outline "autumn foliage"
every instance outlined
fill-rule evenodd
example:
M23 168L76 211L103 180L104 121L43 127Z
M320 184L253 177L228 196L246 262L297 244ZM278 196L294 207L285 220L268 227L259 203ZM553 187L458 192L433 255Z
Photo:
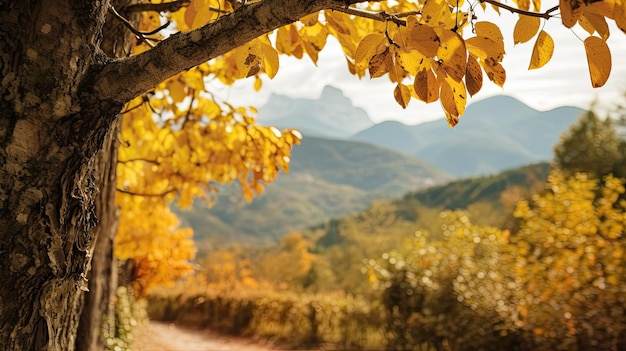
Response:
M512 11L519 15L512 38L515 44L535 41L528 69L540 68L550 60L555 44L549 34L542 29L542 22L558 16L566 27L581 26L589 35L584 41L592 86L602 86L610 76L611 56L606 41L610 35L607 20L613 20L621 30L626 28L625 4L615 1L590 2L564 1L542 12L541 1L514 1L513 6L491 1L482 1L476 4L459 1L423 1L368 2L341 6L308 15L295 22L263 35L227 53L164 81L155 89L131 101L122 112L118 174L117 199L121 212L120 229L116 239L117 257L136 261L136 278L143 280L141 292L153 284L171 281L192 269L188 261L194 254L190 231L177 228L177 221L167 207L174 202L181 207L191 206L195 198L202 198L212 205L216 184L238 182L247 201L263 191L263 186L274 179L280 170L287 171L291 148L302 138L296 131L284 131L256 125L254 119L255 109L251 107L235 107L213 96L208 81L229 85L240 79L250 78L255 89L261 89L264 77L273 78L280 68L279 54L301 58L308 56L314 64L328 40L336 40L341 45L349 71L359 77L388 77L395 85L393 92L396 101L405 108L413 98L429 103L440 101L450 126L456 125L465 109L468 96L480 92L484 77L502 87L506 80L504 38L497 24L481 20L484 11ZM173 32L186 32L215 23L244 6L250 6L261 1L238 2L234 1L193 0L180 2L160 12L141 11L133 55L148 51Z

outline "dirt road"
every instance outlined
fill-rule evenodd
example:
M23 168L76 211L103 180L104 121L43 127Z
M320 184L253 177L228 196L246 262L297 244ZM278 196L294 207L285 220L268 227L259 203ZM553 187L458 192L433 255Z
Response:
M133 350L138 351L276 351L272 347L253 343L252 341L215 334L209 331L179 327L171 324L162 323L151 321L148 325L138 328L135 334L135 340L133 344Z

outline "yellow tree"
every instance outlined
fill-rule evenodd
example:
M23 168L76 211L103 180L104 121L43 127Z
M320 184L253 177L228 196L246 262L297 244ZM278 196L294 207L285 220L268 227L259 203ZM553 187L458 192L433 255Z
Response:
M238 181L247 197L275 175L276 167L284 167L286 152L298 136L253 126L248 112L213 100L202 83L208 78L231 84L236 79L254 76L258 88L261 74L273 77L279 67L278 53L316 58L330 34L340 42L352 73L374 77L386 75L397 85L392 94L403 107L413 98L441 102L451 125L456 124L465 107L466 95L479 92L484 75L500 86L505 83L503 39L497 25L479 20L482 13L470 3L443 0L362 2L355 0L254 0L250 1L174 0L169 2L133 0L59 0L54 2L1 0L0 10L0 95L0 267L0 308L4 319L0 327L0 349L95 349L102 306L106 305L110 240L117 218L113 201L115 190L189 204L193 196L203 193L208 181ZM614 20L619 28L626 28L624 1L561 1L543 12L539 1L516 1L512 6L486 0L480 6L514 11L521 15L514 40L524 42L536 37L530 68L543 66L551 56L553 41L536 23L559 15L565 27L579 25L592 34L584 40L593 86L601 86L610 74L607 20ZM118 142L130 148L119 152L125 178L115 180ZM225 170L212 165L222 163L238 164ZM138 138L128 136L130 126L137 128Z
M516 210L516 216L522 220L520 232L512 238L512 244L518 248L513 281L519 286L515 305L516 325L529 332L540 347L577 349L598 348L616 350L624 346L624 326L626 322L626 314L623 308L623 292L626 287L624 279L626 271L624 232L626 225L626 201L619 198L625 192L624 181L607 175L602 181L591 179L580 173L568 179L557 172L553 172L549 179L549 192L533 197L531 202L521 201Z

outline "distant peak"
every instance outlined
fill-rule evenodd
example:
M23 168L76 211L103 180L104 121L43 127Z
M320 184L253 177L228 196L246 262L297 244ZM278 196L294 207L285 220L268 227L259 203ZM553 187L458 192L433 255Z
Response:
M320 99L324 100L326 98L334 98L338 96L345 97L345 96L341 90L333 86L329 85L328 85L323 88L323 90Z

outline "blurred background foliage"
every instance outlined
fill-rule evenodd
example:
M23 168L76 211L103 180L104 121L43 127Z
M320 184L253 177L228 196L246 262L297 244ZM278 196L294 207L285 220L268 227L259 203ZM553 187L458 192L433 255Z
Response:
M377 201L364 211L284 235L278 243L261 247L230 246L212 250L195 262L194 273L170 288L154 288L147 299L150 318L257 338L270 339L289 347L322 347L329 349L450 350L626 350L626 242L623 235L626 224L625 180L626 172L626 121L623 107L617 110L617 118L600 118L593 112L584 113L556 146L553 164L536 164L490 176L462 180L412 193L392 201Z

